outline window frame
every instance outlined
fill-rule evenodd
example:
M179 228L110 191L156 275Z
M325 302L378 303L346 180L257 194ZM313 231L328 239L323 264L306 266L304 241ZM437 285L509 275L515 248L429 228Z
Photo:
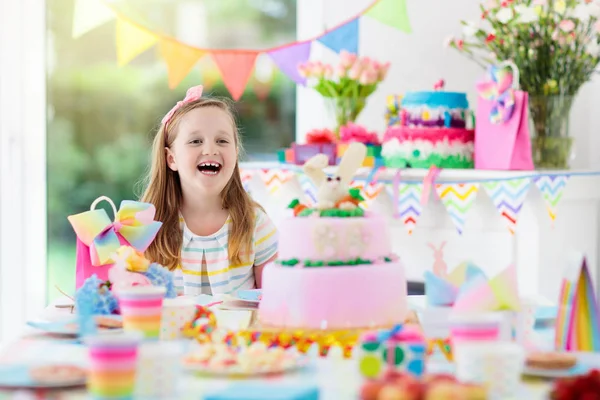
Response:
M5 343L15 339L21 334L25 322L41 312L46 303L47 234L46 187L46 6L45 0L0 0L0 341Z

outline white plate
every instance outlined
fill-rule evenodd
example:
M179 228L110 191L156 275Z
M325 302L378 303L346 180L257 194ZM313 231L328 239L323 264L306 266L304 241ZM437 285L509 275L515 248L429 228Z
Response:
M277 367L268 366L252 371L245 370L236 365L225 368L212 368L199 363L189 362L184 360L183 367L187 371L204 375L216 377L241 378L250 378L264 375L279 374L293 371L304 367L308 365L310 361L308 357L300 356L291 362L285 365Z
M86 385L86 377L82 378L69 380L64 380L60 382L56 382L52 383L48 382L39 382L32 379L29 372L35 366L19 365L8 365L4 366L0 366L0 387L5 388L63 388L81 386ZM78 367L80 366L72 365Z
M69 318L53 321L28 321L27 324L31 327L44 331L50 334L66 336L77 336L79 332L77 324L77 318ZM124 330L121 328L98 328L99 333L118 333ZM108 318L118 320L122 320L121 315L103 315L98 317Z
M551 379L572 377L577 376L584 375L590 371L590 367L589 366L579 363L573 367L569 369L545 369L525 367L523 371L522 375L529 376L547 378Z

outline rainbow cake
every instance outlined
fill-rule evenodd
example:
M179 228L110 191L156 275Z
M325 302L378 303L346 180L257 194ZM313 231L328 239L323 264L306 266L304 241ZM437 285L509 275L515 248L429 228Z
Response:
M389 96L388 101L388 108L386 116L388 127L385 134L381 153L385 161L386 166L392 168L427 168L434 166L441 168L473 168L474 133L471 113L468 101L465 93L450 92L442 91L443 81L435 85L437 90L429 91L410 92L403 96Z
M328 177L323 170L327 165L327 155L318 155L305 162L304 171L319 188L316 205L308 207L296 200L290 204L294 215L281 221L279 228L278 260L264 268L262 280L262 298L259 305L259 322L266 326L308 329L338 329L388 327L404 321L407 314L407 294L405 274L402 265L392 251L390 236L385 218L365 211L358 205L362 199L359 192L348 188L349 183L366 156L366 147L360 143L351 143L346 151L335 174Z

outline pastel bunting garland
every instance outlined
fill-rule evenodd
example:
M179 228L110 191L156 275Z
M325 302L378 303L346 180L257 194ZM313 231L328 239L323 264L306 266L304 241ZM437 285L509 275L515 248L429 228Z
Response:
M564 189L568 180L568 176L542 176L535 178L535 183L541 193L546 205L548 213L553 223L556 218L557 207L563 195Z
M397 216L403 223L409 235L412 234L418 219L421 215L423 210L423 206L421 202L421 198L423 187L423 185L419 183L400 183L398 189L399 191L397 209L398 211Z
M494 205L500 214L505 219L509 231L513 234L515 233L518 216L526 198L530 186L531 180L526 178L506 181L493 181L481 183L483 187L491 199Z
M266 186L269 193L273 194L277 193L281 189L282 185L286 183L292 179L294 175L293 172L286 169L279 170L271 169L262 169L258 171L261 178Z
M462 234L465 225L466 215L475 200L479 187L479 183L465 183L463 184L436 184L436 192L447 210L459 234Z

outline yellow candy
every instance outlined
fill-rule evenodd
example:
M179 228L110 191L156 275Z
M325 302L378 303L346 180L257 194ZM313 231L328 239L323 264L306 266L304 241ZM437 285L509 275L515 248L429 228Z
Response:
M430 114L428 110L424 110L422 113L422 120L424 121L428 121L430 118Z

